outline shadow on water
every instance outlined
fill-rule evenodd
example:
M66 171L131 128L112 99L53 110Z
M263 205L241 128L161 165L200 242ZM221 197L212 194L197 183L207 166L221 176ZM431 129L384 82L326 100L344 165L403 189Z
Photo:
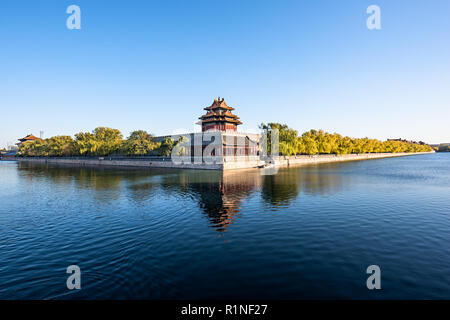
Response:
M286 207L299 197L302 192L311 195L328 196L338 192L344 184L349 182L349 176L339 174L339 165L335 164L292 168L282 168L274 175L262 175L258 169L221 172L221 171L198 170L114 168L98 167L77 167L65 165L54 165L27 163L17 163L20 174L31 182L36 179L44 179L52 184L61 185L75 184L78 189L91 191L92 195L96 200L108 202L124 197L128 197L136 203L142 203L156 196L171 196L189 198L197 202L198 206L207 217L211 226L220 233L225 232L230 225L241 215L240 208L244 199L248 198L253 193L259 194L264 203L271 208Z

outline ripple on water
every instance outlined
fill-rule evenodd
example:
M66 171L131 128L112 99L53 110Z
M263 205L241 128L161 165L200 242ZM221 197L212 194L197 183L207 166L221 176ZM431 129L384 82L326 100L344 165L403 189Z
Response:
M0 252L0 299L121 299L270 298L302 298L407 299L450 298L450 284L445 280L450 272L450 249L449 243L450 209L448 198L450 187L450 154L429 155L282 169L274 176L262 176L257 170L238 174L201 171L129 170L35 166L13 163L0 163ZM383 291L376 295L366 289L366 267L374 263L381 267ZM82 291L66 290L66 267L77 263L82 270Z

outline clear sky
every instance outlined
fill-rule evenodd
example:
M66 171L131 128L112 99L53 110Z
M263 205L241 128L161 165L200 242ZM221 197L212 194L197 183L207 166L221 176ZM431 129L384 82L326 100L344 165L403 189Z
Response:
M313 1L244 1L185 0L181 1L80 1L43 1L1 0L0 8L0 148L31 132L37 136L42 129L45 137L89 131L98 126L107 126L120 129L126 137L134 129L143 129L157 135L192 130L197 119L217 96L224 97L244 123L239 131L255 131L260 122L282 122L302 132L314 128L356 137L368 137L381 139L402 137L431 143L450 142L450 1L383 1L379 0ZM81 30L66 29L66 7L76 3L81 9ZM381 8L381 30L367 30L367 6L375 4Z

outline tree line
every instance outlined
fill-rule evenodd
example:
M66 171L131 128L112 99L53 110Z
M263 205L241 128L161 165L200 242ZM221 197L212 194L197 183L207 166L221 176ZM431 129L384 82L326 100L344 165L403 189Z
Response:
M136 156L154 154L169 157L174 147L181 143L186 141L187 137L182 137L175 141L168 136L163 142L156 142L152 135L142 130L132 132L128 138L124 139L122 134L119 130L105 127L99 127L90 132L82 132L75 134L75 138L68 136L57 136L25 143L19 147L19 155L24 156L96 156L119 155ZM290 155L305 154L309 155L322 154L378 153L421 152L433 151L430 146L400 141L381 141L376 139L347 137L336 133L332 134L319 130L311 130L299 136L298 131L290 128L286 125L277 123L260 124L260 128L268 136L268 152L271 151L271 136L276 128L279 136L279 154L284 155ZM180 147L180 155L187 153L184 147Z
M263 123L259 126L266 134L268 138L268 152L272 151L270 143L273 130L278 130L279 142L279 153L282 155L295 155L304 154L308 155L325 154L345 154L374 153L427 152L432 151L431 146L424 144L410 143L402 141L381 141L376 139L362 138L353 138L335 133L331 134L320 130L311 130L299 136L298 131L290 128L286 124L272 123L265 124Z
M176 141L169 137L162 142L155 142L153 136L147 132L142 130L133 131L127 139L124 139L121 130L104 127L99 127L90 132L82 132L75 134L75 140L70 136L56 136L46 139L41 139L20 145L19 150L19 155L24 156L51 156L55 157L62 156L94 156L123 155L132 156L147 155L151 153L167 157L171 155L172 149L178 144L184 141L184 136Z

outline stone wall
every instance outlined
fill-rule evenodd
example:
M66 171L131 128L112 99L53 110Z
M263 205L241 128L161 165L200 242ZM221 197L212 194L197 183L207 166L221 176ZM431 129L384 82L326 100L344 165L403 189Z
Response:
M413 155L422 154L435 153L433 152L427 152L423 153L384 153L362 154L328 155L306 155L286 157L280 157L277 165L281 167L306 165L310 164L327 163L336 162L351 161L366 160L373 159L394 157L409 156Z
M169 160L167 161L153 161L131 160L115 160L105 159L101 160L97 158L95 159L70 159L48 158L18 158L18 161L23 162L28 162L52 164L59 164L80 166L84 166L129 167L154 168L169 168L192 169L219 170L223 170L223 165L220 163L213 163L209 164L203 163L198 164L192 163L186 163L176 164Z
M215 162L211 161L203 163L198 159L197 163L191 163L188 161L181 163L175 163L170 160L162 161L123 159L88 158L84 159L76 158L77 159L63 158L17 158L18 161L25 162L31 162L55 164L75 165L80 166L113 166L132 167L155 168L203 169L206 170L228 170L254 168L263 166L270 163L259 158L259 157L244 156L242 157L216 157ZM426 153L398 153L394 154L388 153L381 153L377 154L360 154L338 155L316 155L312 156L306 155L286 157L281 157L277 160L271 162L280 167L298 166L312 164L363 160L392 157L408 156L419 154L428 154Z

